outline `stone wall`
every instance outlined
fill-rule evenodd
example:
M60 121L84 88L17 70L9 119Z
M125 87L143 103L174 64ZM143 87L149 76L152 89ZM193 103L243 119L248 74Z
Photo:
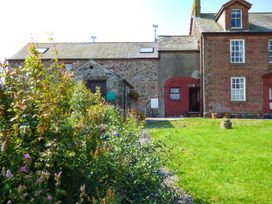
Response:
M128 87L124 84L123 80L113 73L110 69L91 60L76 68L74 72L74 80L77 81L83 81L83 82L87 87L88 85L88 81L98 81L96 80L105 81L106 83L106 92L109 93L109 92L113 93L116 97L117 98L113 101L110 102L115 105L119 108L121 109L125 106L123 106L124 102L124 93L126 93L125 95L126 99L126 107L128 104L128 99L127 94L129 91L129 87ZM127 91L125 92L124 91L124 85Z
M138 92L140 96L139 100L132 104L132 108L136 109L141 112L145 113L148 117L152 115L151 105L150 107L151 98L158 98L158 59L118 59L108 60L104 60L95 60L98 64L104 65L112 69L113 72L118 75L122 78L127 80L134 88Z
M150 105L151 98L158 98L158 59L101 59L97 60L93 60L98 64L103 65L109 69L115 74L128 81L134 88L138 92L140 96L139 100L133 103L132 104L132 108L144 113L148 116L152 116L152 111ZM69 63L73 64L74 71L80 66L89 61L87 60L60 60L60 63ZM18 67L23 65L23 60L19 60L17 61L10 61L10 65L13 67ZM45 65L50 65L50 60L42 60Z

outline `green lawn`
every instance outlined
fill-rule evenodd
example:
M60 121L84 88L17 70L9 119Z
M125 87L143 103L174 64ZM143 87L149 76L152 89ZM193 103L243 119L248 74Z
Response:
M220 120L204 119L184 119L176 121L162 122L155 122L147 124L146 127L150 132L153 140L160 141L167 146L168 152L162 154L162 158L167 158L167 165L179 178L179 184L188 194L192 195L195 203L256 203L265 204L272 203L272 121L254 120L233 120L234 129L230 130L225 130L220 128Z

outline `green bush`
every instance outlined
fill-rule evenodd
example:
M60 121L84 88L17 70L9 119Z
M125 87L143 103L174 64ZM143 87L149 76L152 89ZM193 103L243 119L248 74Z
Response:
M160 185L164 178L158 172L161 164L157 157L156 148L153 144L139 145L139 138L142 127L134 117L128 117L127 122L122 121L116 108L105 103L99 94L93 94L81 83L77 83L72 80L71 74L65 72L56 58L50 67L44 67L33 44L30 48L30 54L22 68L10 70L4 73L5 85L0 88L0 143L1 147L0 162L0 203L112 203L146 203L165 202L170 199L171 193Z

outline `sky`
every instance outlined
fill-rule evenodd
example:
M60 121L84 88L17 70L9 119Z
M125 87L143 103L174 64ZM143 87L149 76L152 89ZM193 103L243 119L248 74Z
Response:
M29 42L47 42L49 37L53 37L55 42L92 42L91 36L97 36L96 42L116 42L121 41L130 42L153 41L154 37L153 24L158 24L158 35L188 35L191 11L193 0L0 0L0 61L13 55ZM228 0L201 0L201 6L202 12L218 12L220 8ZM253 5L251 12L263 12L272 11L272 0L249 0Z

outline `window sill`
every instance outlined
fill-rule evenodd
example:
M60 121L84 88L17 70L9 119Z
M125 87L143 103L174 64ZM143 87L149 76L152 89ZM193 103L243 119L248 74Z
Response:
M244 104L248 102L246 101L231 101L231 103L236 104Z
M242 30L246 30L241 27L240 28L238 27L231 27L230 29L231 31L235 31L240 30L238 31Z
M245 66L247 64L244 62L242 63L230 63L230 65L235 66Z

